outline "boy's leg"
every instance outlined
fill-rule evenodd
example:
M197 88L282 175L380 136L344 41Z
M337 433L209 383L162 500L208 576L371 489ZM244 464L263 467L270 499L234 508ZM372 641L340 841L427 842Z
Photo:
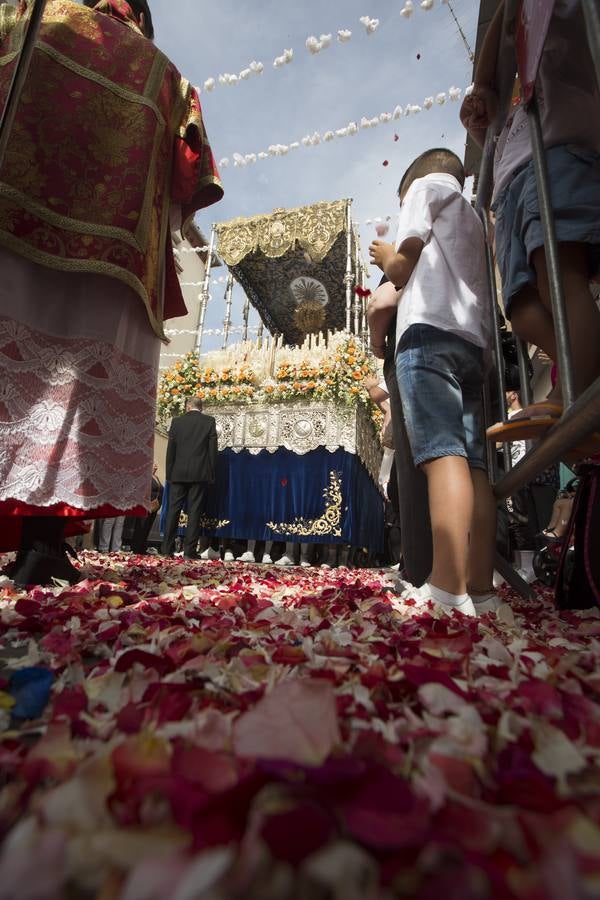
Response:
M497 510L496 503L487 474L482 468L472 468L470 472L473 488L474 501L470 532L470 538L468 560L468 585L469 593L478 594L485 594L493 591L493 576L496 541L496 526Z
M559 259L564 289L572 358L574 382L576 396L583 392L600 374L600 314L589 288L589 245L582 243L566 243L558 244ZM551 303L545 252L542 247L533 251L531 259L536 272L538 288L541 300L547 310L551 311ZM550 357L556 361L556 354ZM560 370L557 375L560 381Z
M467 591L467 566L469 551L469 536L473 515L474 502L471 472L467 459L459 456L444 456L421 465L427 479L433 544L433 566L429 583L453 595L464 595Z

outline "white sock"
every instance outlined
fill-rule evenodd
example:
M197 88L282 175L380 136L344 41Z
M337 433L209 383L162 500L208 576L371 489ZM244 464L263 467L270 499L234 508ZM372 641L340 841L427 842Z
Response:
M435 601L444 605L456 607L460 605L470 598L468 594L456 595L437 587L429 582L426 586Z

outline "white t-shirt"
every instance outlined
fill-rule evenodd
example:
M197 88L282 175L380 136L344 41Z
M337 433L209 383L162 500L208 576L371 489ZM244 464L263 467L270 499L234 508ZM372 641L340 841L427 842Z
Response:
M585 24L580 0L556 0L554 10L540 62L537 85L537 96L545 147L567 144L579 145L600 152L600 94L585 29ZM527 113L521 105L508 118L497 142L494 165L494 199L510 181L514 172L532 159L532 154Z
M427 324L452 333L482 348L489 348L491 341L491 306L487 276L483 227L478 215L462 195L459 183L453 176L443 173L434 173L415 180L410 187L402 203L396 245L397 251L408 237L418 237L424 242L423 250L399 300L396 333L396 346L406 330L413 324Z

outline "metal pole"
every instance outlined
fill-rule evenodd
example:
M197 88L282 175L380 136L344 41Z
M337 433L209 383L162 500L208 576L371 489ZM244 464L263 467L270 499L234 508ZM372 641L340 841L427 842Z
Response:
M231 323L232 297L234 280L233 275L230 271L227 280L225 295L225 302L226 308L225 317L223 322L224 328L222 349L226 349L230 335Z
M361 319L363 303L362 298L355 292L354 301L354 332L357 337L360 336L361 328ZM355 284L358 285L360 280L360 251L357 230L354 226L353 230L354 244L354 276Z
M582 5L586 23L587 36L591 54L595 66L598 85L600 86L600 6L597 0L582 0Z
M370 340L369 325L367 315L367 308L368 304L367 297L362 297L362 340L364 348L368 348ZM360 284L363 289L365 288L366 274L365 268L361 261L360 278Z
M216 227L213 223L212 228L205 269L205 275L200 296L200 304L196 344L196 353L200 357L203 338L204 326L207 306L209 298L210 278L216 239Z
M4 108L0 117L0 167L2 166L7 147L11 136L12 126L23 87L28 74L34 49L46 4L46 0L34 0L32 9L20 52L13 74Z
M519 338L515 337L516 348L517 354L519 373L521 400L521 404L524 408L532 403L532 394L529 373L527 344Z
M560 421L549 430L542 440L540 440L531 452L526 454L494 487L494 492L498 500L513 495L519 488L532 481L539 472L563 458L568 451L573 449L593 432L600 430L600 377L564 412Z
M550 291L557 348L558 375L561 385L564 409L568 408L573 402L575 398L568 324L563 286L558 255L554 218L550 193L547 166L537 99L535 94L528 107L528 116L541 222L543 231L547 273Z
M243 325L242 340L247 342L248 338L249 312L250 308L250 302L248 297L246 297L242 313L243 321Z
M507 422L505 369L498 317L498 299L495 272L489 239L489 233L486 209L480 208L479 212L484 230L486 261L491 309L493 345L495 360L496 380L498 395L498 403L502 422ZM509 445L505 443L502 448L505 470L510 470L512 463L512 459ZM490 392L489 412L491 412L492 405ZM486 148L488 143L489 136L486 140Z
M346 331L351 332L352 300L352 288L354 280L352 269L352 236L351 205L352 201L348 199L347 204L346 224L347 244L346 271L344 281L346 293L345 297L346 303Z

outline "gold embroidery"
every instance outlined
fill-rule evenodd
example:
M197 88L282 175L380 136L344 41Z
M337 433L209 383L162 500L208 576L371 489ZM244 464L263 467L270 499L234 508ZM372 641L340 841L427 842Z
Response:
M200 519L200 527L203 529L218 530L230 524L230 520L220 520L203 515ZM188 520L188 515L182 511L179 518L178 528L187 528Z
M347 228L347 200L329 202L320 202L309 206L292 209L277 209L268 215L261 215L249 218L237 218L217 226L219 255L229 267L237 265L247 256L258 250L271 259L284 255L297 244L309 253L313 260L321 262L329 252L338 237Z
M17 12L15 8L5 3L0 5L0 40L4 40L13 29L17 20Z
M122 86L108 79L97 72L80 65L62 54L53 47L42 41L38 41L36 48L50 57L57 63L91 81L95 82L126 101L148 107L153 111L161 124L166 125L165 120L159 108L152 99ZM159 51L156 52L161 55Z
M296 517L292 523L278 523L268 522L267 527L279 534L302 536L319 536L330 535L341 538L342 533L340 526L342 515L342 507L343 499L341 487L341 473L329 472L329 485L325 489L323 493L326 502L325 509L322 516L313 520L308 520L302 517Z

